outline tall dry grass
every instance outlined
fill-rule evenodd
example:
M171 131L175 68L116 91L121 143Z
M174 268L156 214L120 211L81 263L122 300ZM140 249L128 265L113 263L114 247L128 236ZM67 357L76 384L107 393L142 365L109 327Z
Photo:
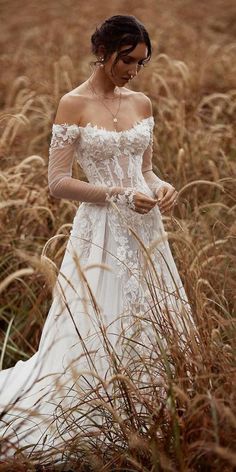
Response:
M158 391L143 397L132 382L132 373L116 372L113 381L122 397L129 400L123 421L118 421L119 409L114 407L112 412L100 405L101 416L108 416L108 429L112 427L119 441L116 446L113 440L102 456L100 440L77 444L73 470L192 471L233 471L236 467L235 444L236 413L235 408L235 333L236 279L235 275L236 153L235 114L236 108L236 28L236 14L233 2L154 1L132 2L115 1L102 7L97 1L80 3L73 0L61 2L24 2L24 7L13 1L2 3L0 102L1 152L0 192L1 232L1 281L0 286L1 368L10 367L19 359L27 359L36 351L45 319L51 303L53 275L44 270L40 256L48 240L47 254L59 268L77 203L50 198L47 186L47 161L51 127L59 97L85 79L90 72L89 35L98 21L117 12L134 14L144 21L151 33L154 49L153 60L133 84L134 88L143 90L152 100L156 120L154 166L161 177L173 183L180 192L179 204L173 215L164 216L165 224L180 273L185 285L199 331L201 343L191 354L191 359L186 358L176 345L172 347L171 358L175 368L174 376L168 377L168 369L163 372L166 399L161 401ZM10 464L5 461L0 466L0 470L40 470L41 457L37 464L20 459ZM140 428L141 417L136 408L137 402L145 407L145 417ZM83 177L80 170L74 169L75 176ZM191 378L186 375L190 368Z

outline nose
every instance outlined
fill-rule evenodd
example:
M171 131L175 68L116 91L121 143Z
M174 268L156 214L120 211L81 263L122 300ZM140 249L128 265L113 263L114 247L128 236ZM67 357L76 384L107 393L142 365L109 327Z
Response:
M136 65L132 65L134 66L130 67L128 72L130 76L134 76L133 77L137 75L138 71L138 64Z

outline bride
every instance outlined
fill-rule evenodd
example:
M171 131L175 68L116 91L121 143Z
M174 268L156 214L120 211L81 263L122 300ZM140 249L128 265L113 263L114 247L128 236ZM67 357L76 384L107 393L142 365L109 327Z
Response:
M172 185L159 179L152 170L152 149L154 121L150 99L142 93L133 91L125 87L151 58L151 45L148 33L142 23L133 16L117 15L105 20L91 37L92 51L96 57L94 71L86 81L61 98L53 125L49 157L48 177L50 192L55 198L70 199L79 203L53 293L53 301L43 329L38 351L27 361L20 361L13 367L0 372L0 389L2 458L12 456L20 449L31 458L36 452L59 451L61 443L89 427L93 429L103 421L94 408L89 409L90 392L96 390L98 399L101 386L109 391L109 380L115 372L127 372L134 367L137 359L166 346L164 338L177 335L183 342L192 319L186 295L171 253L161 215L173 209L178 193ZM75 158L85 173L88 183L72 177L72 165ZM132 381L138 384L145 379L150 388L146 374L141 377L133 370ZM157 355L155 367L157 373L161 366Z

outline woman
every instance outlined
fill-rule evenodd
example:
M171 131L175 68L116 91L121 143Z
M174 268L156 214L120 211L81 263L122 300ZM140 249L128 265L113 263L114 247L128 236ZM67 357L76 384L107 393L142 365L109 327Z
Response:
M66 198L82 202L77 210L54 292L53 302L44 327L38 351L26 362L19 361L13 368L2 371L0 375L2 418L2 435L5 439L3 454L12 456L15 447L26 447L25 452L31 456L36 451L56 450L61 439L69 438L75 422L77 434L79 426L91 424L88 419L89 406L85 398L91 388L100 384L117 370L134 366L137 353L144 355L150 345L155 348L157 331L159 340L164 343L166 334L171 335L170 326L183 340L190 317L188 302L170 250L160 215L172 209L177 199L177 192L172 185L159 179L152 170L152 152L153 120L151 102L143 93L132 91L124 85L134 78L151 57L151 43L145 27L133 16L118 15L107 19L92 35L92 50L97 58L93 72L89 79L61 98L53 125L48 174L50 193L57 198ZM88 177L88 183L72 178L71 168L75 157ZM92 413L91 422L95 423L96 414ZM151 317L155 312L155 330ZM59 415L62 410L67 412L67 417ZM76 404L76 413L70 414ZM131 378L135 382L135 372Z

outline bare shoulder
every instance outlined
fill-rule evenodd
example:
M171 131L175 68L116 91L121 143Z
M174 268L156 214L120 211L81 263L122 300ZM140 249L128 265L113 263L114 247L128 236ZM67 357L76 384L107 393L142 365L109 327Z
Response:
M153 113L151 100L144 93L137 91L133 91L129 89L124 87L123 89L124 91L130 98L133 102L133 104L135 107L138 113L141 116L145 118L151 116Z
M55 118L54 123L63 124L78 124L80 120L80 116L83 109L86 104L86 99L85 95L72 92L67 93L63 96L61 98L59 102Z

